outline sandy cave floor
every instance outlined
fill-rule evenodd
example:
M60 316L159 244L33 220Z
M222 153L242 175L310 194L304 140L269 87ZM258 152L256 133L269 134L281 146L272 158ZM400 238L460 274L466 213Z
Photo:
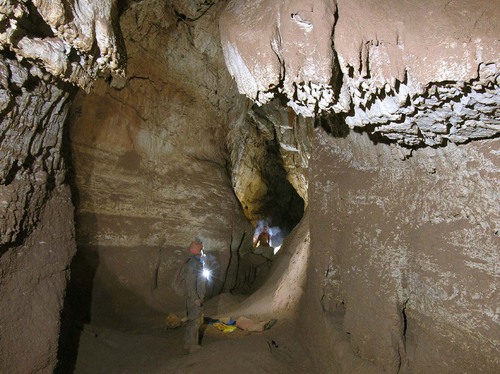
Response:
M205 325L202 348L188 356L183 349L184 326L176 329L165 330L162 326L162 322L159 318L158 325L133 331L114 330L87 325L81 334L77 361L74 373L80 374L101 373L307 373L313 372L309 359L293 334L290 322L280 321L270 330L262 332L249 332L238 330L231 333L224 333L209 325Z
M261 332L250 332L239 330L229 333L224 333L211 325L203 325L204 330L201 349L189 355L183 350L184 325L176 329L164 329L165 315L158 315L157 319L150 320L140 327L115 329L86 325L81 333L74 373L78 374L113 373L285 373L300 373L313 372L311 362L295 336L292 320L281 319L269 330Z

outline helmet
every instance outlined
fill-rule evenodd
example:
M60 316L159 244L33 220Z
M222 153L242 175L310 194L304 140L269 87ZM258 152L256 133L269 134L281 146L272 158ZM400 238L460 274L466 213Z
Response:
M201 240L198 238L197 238L190 244L189 249L190 253L194 255L200 255L203 248L203 244Z

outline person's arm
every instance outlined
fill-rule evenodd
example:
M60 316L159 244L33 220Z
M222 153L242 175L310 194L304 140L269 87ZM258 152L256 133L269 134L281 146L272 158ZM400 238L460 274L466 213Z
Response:
M201 275L198 276L197 289L197 294L202 305L203 303L205 298L206 292L206 279Z
M194 263L192 257L187 262L185 266L185 279L186 297L189 299L194 300L198 299L197 286L197 280L196 267Z

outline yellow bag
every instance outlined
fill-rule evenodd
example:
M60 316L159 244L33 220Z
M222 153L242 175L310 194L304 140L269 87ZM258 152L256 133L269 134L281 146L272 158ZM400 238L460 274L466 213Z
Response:
M236 326L232 325L227 325L223 323L217 322L213 324L213 326L224 333L230 333L236 330L237 328Z
M173 313L169 313L165 319L165 327L168 329L174 329L180 327L182 323L182 321L177 315Z

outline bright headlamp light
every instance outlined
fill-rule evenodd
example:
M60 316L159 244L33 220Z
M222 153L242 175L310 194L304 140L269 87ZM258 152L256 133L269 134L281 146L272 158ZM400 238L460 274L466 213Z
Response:
M205 268L204 268L202 272L202 275L208 280L210 278L211 272L209 269Z

